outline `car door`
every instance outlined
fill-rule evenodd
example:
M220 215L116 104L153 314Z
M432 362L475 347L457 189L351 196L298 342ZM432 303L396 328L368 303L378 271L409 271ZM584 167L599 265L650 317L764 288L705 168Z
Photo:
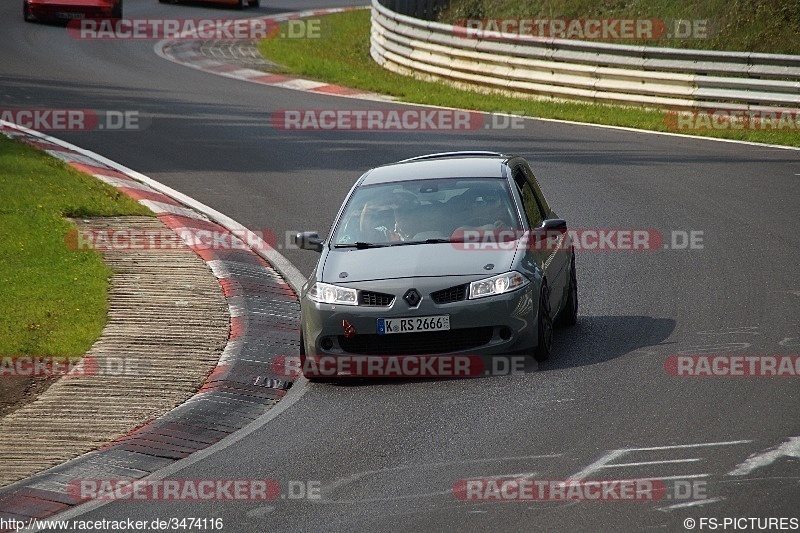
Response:
M536 235L536 229L541 227L544 220L551 218L555 218L555 214L550 210L532 173L527 165L521 163L512 168L512 176L522 202L522 206L531 229L535 233L529 241L529 253L533 253L544 272L550 291L550 301L551 309L554 314L558 312L563 304L568 280L568 254L563 247L566 241L566 231L560 232L549 231L542 235ZM542 237L544 241L537 240Z

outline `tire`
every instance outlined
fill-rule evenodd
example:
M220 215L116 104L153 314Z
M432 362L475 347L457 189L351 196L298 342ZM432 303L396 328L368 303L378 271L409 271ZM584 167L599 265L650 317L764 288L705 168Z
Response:
M260 6L260 0L248 0L248 6L252 8L256 8Z
M35 21L35 18L31 15L29 6L27 1L23 1L23 15L25 22L31 22Z
M569 274L570 278L568 289L567 302L564 308L559 315L559 325L566 326L572 326L577 323L578 313L578 295L576 270L574 252L570 265L570 270Z
M111 18L117 19L121 19L123 17L122 6L122 0L118 0L120 1L112 8Z
M305 359L306 353L304 341L304 337L301 330L300 339L300 345L299 352L301 363L301 368L305 368ZM309 377L304 375L309 382L314 383L322 383L331 382L330 378L314 376Z
M551 353L553 337L553 321L550 306L550 292L545 280L543 280L539 298L539 309L537 323L538 342L533 357L537 362L542 362L547 360Z
M236 5L236 9L240 9L238 10L244 9L245 4L245 0L238 0L237 4Z

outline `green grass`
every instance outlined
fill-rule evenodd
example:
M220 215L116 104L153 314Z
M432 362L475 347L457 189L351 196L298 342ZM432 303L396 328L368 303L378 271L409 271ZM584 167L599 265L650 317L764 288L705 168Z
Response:
M0 262L0 306L3 315L0 321L0 356L58 356L75 357L83 355L102 331L106 320L108 282L111 272L97 252L70 250L65 243L65 234L74 227L65 217L75 216L152 215L150 211L117 190L88 175L76 171L62 162L27 145L0 135Z
M368 9L322 16L321 39L275 39L262 41L259 45L260 52L270 60L282 66L281 72L295 74L332 83L393 96L407 102L453 107L481 111L510 113L534 117L558 119L660 131L671 131L663 112L636 108L575 102L550 102L463 90L441 83L422 81L412 77L396 74L384 69L374 62L369 54L370 14ZM800 137L795 130L778 130L762 131L746 130L702 130L695 133L701 135L774 144L800 146Z
M532 2L528 0L452 0L448 9L440 14L440 21L451 24L460 19L501 18L572 19L660 19L666 22L676 20L707 20L711 29L707 38L667 39L637 41L626 40L607 41L616 43L683 48L788 54L800 54L800 0L656 0L551 0L544 2Z

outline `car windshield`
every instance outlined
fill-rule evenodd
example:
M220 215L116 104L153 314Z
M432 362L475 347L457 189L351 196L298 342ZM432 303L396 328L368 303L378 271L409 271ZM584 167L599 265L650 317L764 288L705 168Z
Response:
M519 224L506 180L487 178L446 178L395 182L364 186L357 189L348 204L339 222L332 243L338 247L369 247L373 245L398 245L404 243L447 242L464 230L519 230Z

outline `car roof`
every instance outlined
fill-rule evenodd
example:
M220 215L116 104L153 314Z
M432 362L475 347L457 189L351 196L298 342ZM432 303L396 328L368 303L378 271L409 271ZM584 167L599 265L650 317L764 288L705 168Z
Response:
M425 155L374 168L364 175L361 185L365 185L423 179L458 178L473 177L504 178L505 174L503 169L510 156L494 152L449 152Z

